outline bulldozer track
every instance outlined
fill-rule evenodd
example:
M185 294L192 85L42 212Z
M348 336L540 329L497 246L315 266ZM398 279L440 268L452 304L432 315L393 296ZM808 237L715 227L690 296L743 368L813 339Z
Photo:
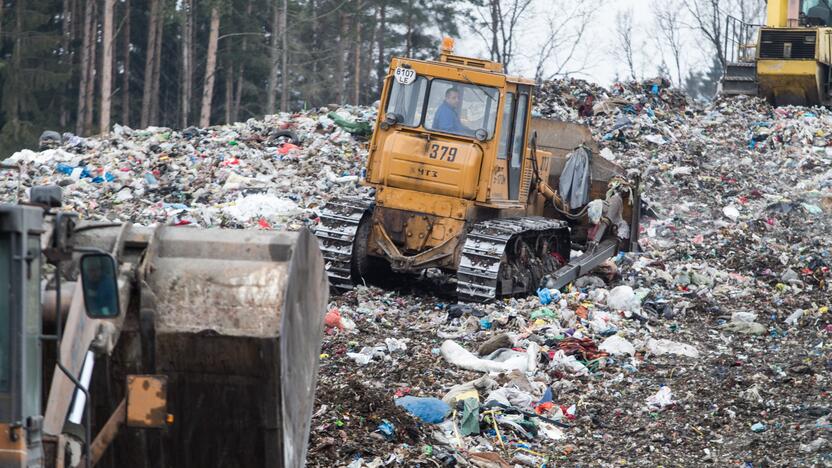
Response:
M355 238L361 219L373 203L371 199L356 197L340 198L329 202L322 209L320 215L320 223L315 232L320 244L330 285L337 290L344 291L353 289L352 270L352 256Z
M568 225L563 221L539 217L523 217L490 220L477 223L467 235L457 273L457 293L459 302L484 302L498 297L531 292L538 286L535 282L544 275L554 272L560 265L550 256L543 258L538 255L529 258L521 265L517 264L520 259L515 256L517 249L524 246L517 243L522 241L527 245L535 246L540 238L555 238L566 241L568 247L569 234Z

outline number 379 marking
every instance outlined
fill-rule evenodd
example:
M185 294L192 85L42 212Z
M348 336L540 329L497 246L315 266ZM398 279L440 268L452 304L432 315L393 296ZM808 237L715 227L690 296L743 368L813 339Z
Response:
M458 148L454 147L450 147L442 145L436 144L432 144L430 149L429 158L442 160L450 162L454 162L458 152Z

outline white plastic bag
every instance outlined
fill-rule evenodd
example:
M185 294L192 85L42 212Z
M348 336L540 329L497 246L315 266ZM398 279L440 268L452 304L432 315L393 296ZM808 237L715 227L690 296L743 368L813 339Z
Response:
M652 354L658 356L670 354L695 358L699 358L699 351L691 345L680 343L665 339L658 340L654 339L649 339L646 344L647 350Z
M604 340L604 341L599 347L599 351L603 351L615 356L627 355L632 356L635 354L635 348L633 344L626 339L618 335L613 335Z
M649 409L656 410L660 410L672 405L676 403L672 398L673 396L670 387L666 386L662 386L657 393L647 398L647 404Z
M587 367L576 359L575 356L566 356L563 350L559 350L553 357L550 366L554 368L561 369L575 375L586 375L590 372Z
M628 286L618 286L610 291L607 301L607 306L613 310L621 310L634 312L638 312L641 307L641 302L636 295L633 289Z

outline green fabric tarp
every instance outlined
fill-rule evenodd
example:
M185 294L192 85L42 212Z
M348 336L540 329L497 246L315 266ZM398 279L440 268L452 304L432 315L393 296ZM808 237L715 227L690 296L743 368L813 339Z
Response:
M369 122L359 121L350 121L345 119L335 112L331 112L326 116L334 121L335 124L353 135L362 136L370 136L372 133L372 127Z

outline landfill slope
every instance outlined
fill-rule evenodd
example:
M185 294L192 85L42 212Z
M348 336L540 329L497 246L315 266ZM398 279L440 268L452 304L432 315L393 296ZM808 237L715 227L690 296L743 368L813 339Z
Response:
M336 299L324 348L310 456L310 466L450 466L571 465L594 466L829 466L832 462L832 434L829 374L832 369L829 270L832 203L832 114L826 109L772 108L760 100L739 98L698 105L660 81L619 85L610 91L578 80L545 83L538 96L537 114L587 124L603 148L601 154L642 175L649 204L641 229L642 253L622 256L595 278L582 280L545 307L536 296L458 309L447 296L432 297L418 284L411 294L362 288ZM476 381L480 435L463 435L465 405L457 402L442 425L401 421L400 410L388 404L402 396L443 399L458 385ZM517 350L515 363L522 367L524 353L537 355L538 368L490 373L469 370L477 365L490 370L502 363L481 361L484 354L458 359L447 354L456 344L473 354L490 340ZM365 399L383 397L368 415ZM404 342L406 349L386 343L392 338ZM419 443L412 443L414 429L422 435Z
M347 129L363 133L357 124L369 125L375 118L375 109L347 107L332 113L326 108L301 113L272 115L263 120L254 120L204 129L190 128L183 130L155 127L139 130L116 125L111 133L98 137L84 138L64 133L61 145L43 151L21 150L5 161L22 166L20 197L25 197L25 189L33 185L56 183L63 187L64 208L76 212L85 221L130 221L147 225L192 225L206 227L279 229L294 230L315 224L315 209L332 197L356 193L358 179L367 156L365 138L351 134ZM18 187L13 173L8 171L1 193L5 200L13 200ZM294 140L285 135L290 131Z
M327 320L308 460L309 466L556 466L832 466L832 405L830 395L832 332L830 268L832 256L832 112L818 108L773 108L758 99L734 98L698 105L661 80L616 85L610 91L586 82L567 80L545 83L539 91L535 113L587 124L602 147L600 154L643 176L647 204L640 232L641 253L618 256L594 276L579 280L571 288L484 305L457 306L451 297L435 294L434 278L408 283L395 292L363 287L333 299ZM367 154L353 122L375 118L372 108L343 108L335 120L322 109L206 129L117 129L111 134L92 139L66 138L61 147L41 152L22 151L11 158L23 166L22 188L49 182L63 185L66 204L86 219L263 229L315 227L318 209L327 199L364 190L356 185ZM403 397L449 400L472 381L438 424L422 422L401 406ZM3 199L13 200L17 185L10 173L4 172ZM299 140L287 144L279 130L294 130Z

